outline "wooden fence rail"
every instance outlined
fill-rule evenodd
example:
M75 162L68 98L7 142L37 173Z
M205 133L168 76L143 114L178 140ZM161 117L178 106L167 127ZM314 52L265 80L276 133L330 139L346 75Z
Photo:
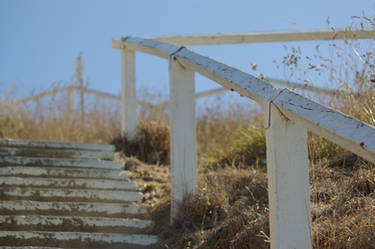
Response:
M150 39L133 37L112 40L112 48L121 49L122 59L122 85L135 90L135 64L134 55L136 51L151 54L169 60L169 66L171 115L171 179L172 193L171 222L176 217L178 209L185 197L197 191L196 145L194 83L194 73L198 73L216 82L225 88L233 90L256 101L262 106L265 122L267 150L267 165L269 200L271 249L280 249L301 248L312 249L309 180L309 163L307 149L307 129L323 137L370 161L375 163L375 128L315 102L285 88L281 89L275 88L267 82L207 57L195 53L184 47ZM344 31L322 33L306 32L302 33L243 35L230 36L222 35L213 37L209 36L164 40L181 45L216 44L250 42L250 38L257 42L304 40L311 40L316 35L322 39L375 38L375 31L356 31L352 33ZM135 118L135 100L128 100L123 106L124 134L136 137L134 121L126 117ZM135 98L135 95L124 95L127 89L123 89L123 102L127 98Z
M74 96L75 92L81 92L85 94L89 94L104 98L121 101L121 96L92 89L86 88L82 88L74 86L65 86L67 87L56 88L49 90L43 92L29 97L18 100L12 101L4 105L0 105L0 110L14 107L21 104L38 100L44 97L55 95L66 91L68 94L67 108L69 112L73 112L74 102ZM306 90L315 93L329 95L333 96L341 93L341 91L331 89L316 87L299 83L288 82L277 79L269 78L264 79L272 85L285 86L294 89ZM230 89L225 88L221 87L216 89L201 92L195 94L195 99L198 99L230 91ZM162 109L169 105L169 100L155 105L146 101L137 101L137 104L142 106L151 108L156 107Z

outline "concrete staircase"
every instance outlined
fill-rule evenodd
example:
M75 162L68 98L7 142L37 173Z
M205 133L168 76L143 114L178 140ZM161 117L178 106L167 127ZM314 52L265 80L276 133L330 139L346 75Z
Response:
M128 180L130 172L123 171L123 164L119 162L112 162L114 147L110 145L87 144L54 142L11 140L3 139L0 143L0 248L108 248L139 249L152 248L157 242L157 236L147 234L147 230L153 226L152 221L142 219L146 208L134 203L142 199L142 193L137 191L135 183Z

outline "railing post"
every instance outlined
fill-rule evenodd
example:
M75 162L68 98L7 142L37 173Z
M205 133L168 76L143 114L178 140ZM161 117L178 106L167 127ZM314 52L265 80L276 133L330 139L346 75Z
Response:
M73 120L74 112L74 96L75 92L73 87L70 87L68 90L67 106L66 115L68 121L71 122Z
M136 82L135 59L135 52L125 48L121 48L122 73L121 103L121 134L126 135L128 139L132 140L136 139L137 135L137 130L136 99Z
M309 191L310 187L309 182L309 165L307 143L307 130L303 127L286 119L272 103L267 103L264 107L266 132L267 154L267 166L270 216L271 249L312 249L311 228L310 200Z
M194 72L183 67L171 56L169 60L170 94L170 101L169 105L171 113L171 179L172 193L171 200L171 223L176 218L179 207L185 197L195 192L197 187L197 172L196 131L195 102L195 83Z

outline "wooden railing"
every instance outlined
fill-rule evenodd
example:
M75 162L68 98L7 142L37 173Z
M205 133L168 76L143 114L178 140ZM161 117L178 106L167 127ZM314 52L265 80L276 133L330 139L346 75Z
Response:
M49 90L44 91L41 93L25 98L18 100L12 101L6 104L0 106L0 110L8 109L16 106L22 104L38 100L44 97L55 95L64 92L68 92L67 103L67 108L70 113L69 115L72 115L74 103L74 96L76 92L80 92L86 94L94 95L98 97L105 98L113 100L121 101L121 95L116 95L92 89L86 88L82 88L74 86L66 86L64 87L56 88ZM277 79L267 78L266 81L273 85L286 86L293 89L297 89L306 90L315 93L329 95L333 96L334 95L340 94L340 91L334 89L330 89L315 87L308 85L303 84L284 81ZM201 92L195 94L195 98L198 99L222 93L231 90L222 87L215 89ZM162 102L155 105L151 103L144 101L137 101L137 104L146 107L150 107L163 108L169 105L169 101Z
M176 217L179 206L187 195L197 192L197 170L194 74L199 73L223 86L256 101L262 106L266 128L267 160L271 245L271 249L312 248L309 184L309 164L307 146L307 129L374 163L375 163L375 128L315 102L285 88L281 89L275 88L267 82L229 66L191 51L184 47L164 42L170 42L182 45L222 44L227 43L257 42L360 38L375 38L375 31L357 31L353 33L344 31L320 32L256 34L160 38L156 40L134 37L128 37L113 40L112 46L116 49L121 49L122 75L123 132L130 138L136 138L136 108L135 52L139 51L167 59L169 63L171 130L171 176L172 196L171 221Z

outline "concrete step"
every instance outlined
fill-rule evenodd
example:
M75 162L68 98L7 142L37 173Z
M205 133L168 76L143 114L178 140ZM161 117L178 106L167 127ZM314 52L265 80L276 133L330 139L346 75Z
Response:
M11 156L34 157L57 158L87 159L93 159L112 160L114 155L114 151L101 151L79 150L75 150L67 149L63 150L59 149L42 149L38 148L20 147L0 147L0 156Z
M14 247L1 247L0 245L0 249L62 249L64 248L52 247L38 247L30 246ZM72 249L74 248L69 248Z
M5 246L9 245L14 246L25 246L23 245L31 246L66 247L91 248L122 248L133 249L150 248L158 242L158 237L153 235L128 234L106 233L93 233L71 232L53 232L31 231L0 231L0 245Z
M150 228L154 224L149 220L143 220L134 218L126 219L118 218L96 217L65 216L54 216L32 215L24 216L26 215L0 215L0 226L1 230L14 231L21 231L25 230L30 231L49 231L72 232L99 232L122 233L134 233L145 232L145 230Z
M26 199L36 201L79 201L86 202L84 201L95 202L133 202L141 200L143 196L140 192L120 190L113 190L71 189L67 188L63 189L57 188L30 188L8 187L0 187L0 199L3 200Z
M4 139L0 139L0 147L29 147L43 149L57 149L61 150L65 149L70 150L81 150L104 151L114 151L115 147L112 145L101 144L79 143L64 142L48 141L40 141L24 140Z
M46 158L24 157L13 156L11 157L0 157L0 166L47 166L60 167L89 168L112 169L116 169L120 170L124 168L124 164L120 162L104 161L94 160L62 159Z
M136 185L134 182L130 182L117 180L88 179L80 178L51 178L29 177L16 177L9 176L5 177L0 177L0 186L5 187L9 187L13 186L20 187L38 187L59 188L63 188L96 189L100 189L123 190L136 190Z
M35 166L31 167L26 166L4 166L0 168L0 176L38 176L43 177L74 178L90 178L111 179L120 180L124 179L128 179L131 174L129 171L124 171L109 169L82 168L44 167L39 167Z
M19 200L0 200L0 213L4 215L13 215L17 214L28 215L33 215L37 214L42 215L65 216L74 215L94 217L141 217L146 211L146 207L135 204L125 203L114 203L92 202L45 202L41 201Z

